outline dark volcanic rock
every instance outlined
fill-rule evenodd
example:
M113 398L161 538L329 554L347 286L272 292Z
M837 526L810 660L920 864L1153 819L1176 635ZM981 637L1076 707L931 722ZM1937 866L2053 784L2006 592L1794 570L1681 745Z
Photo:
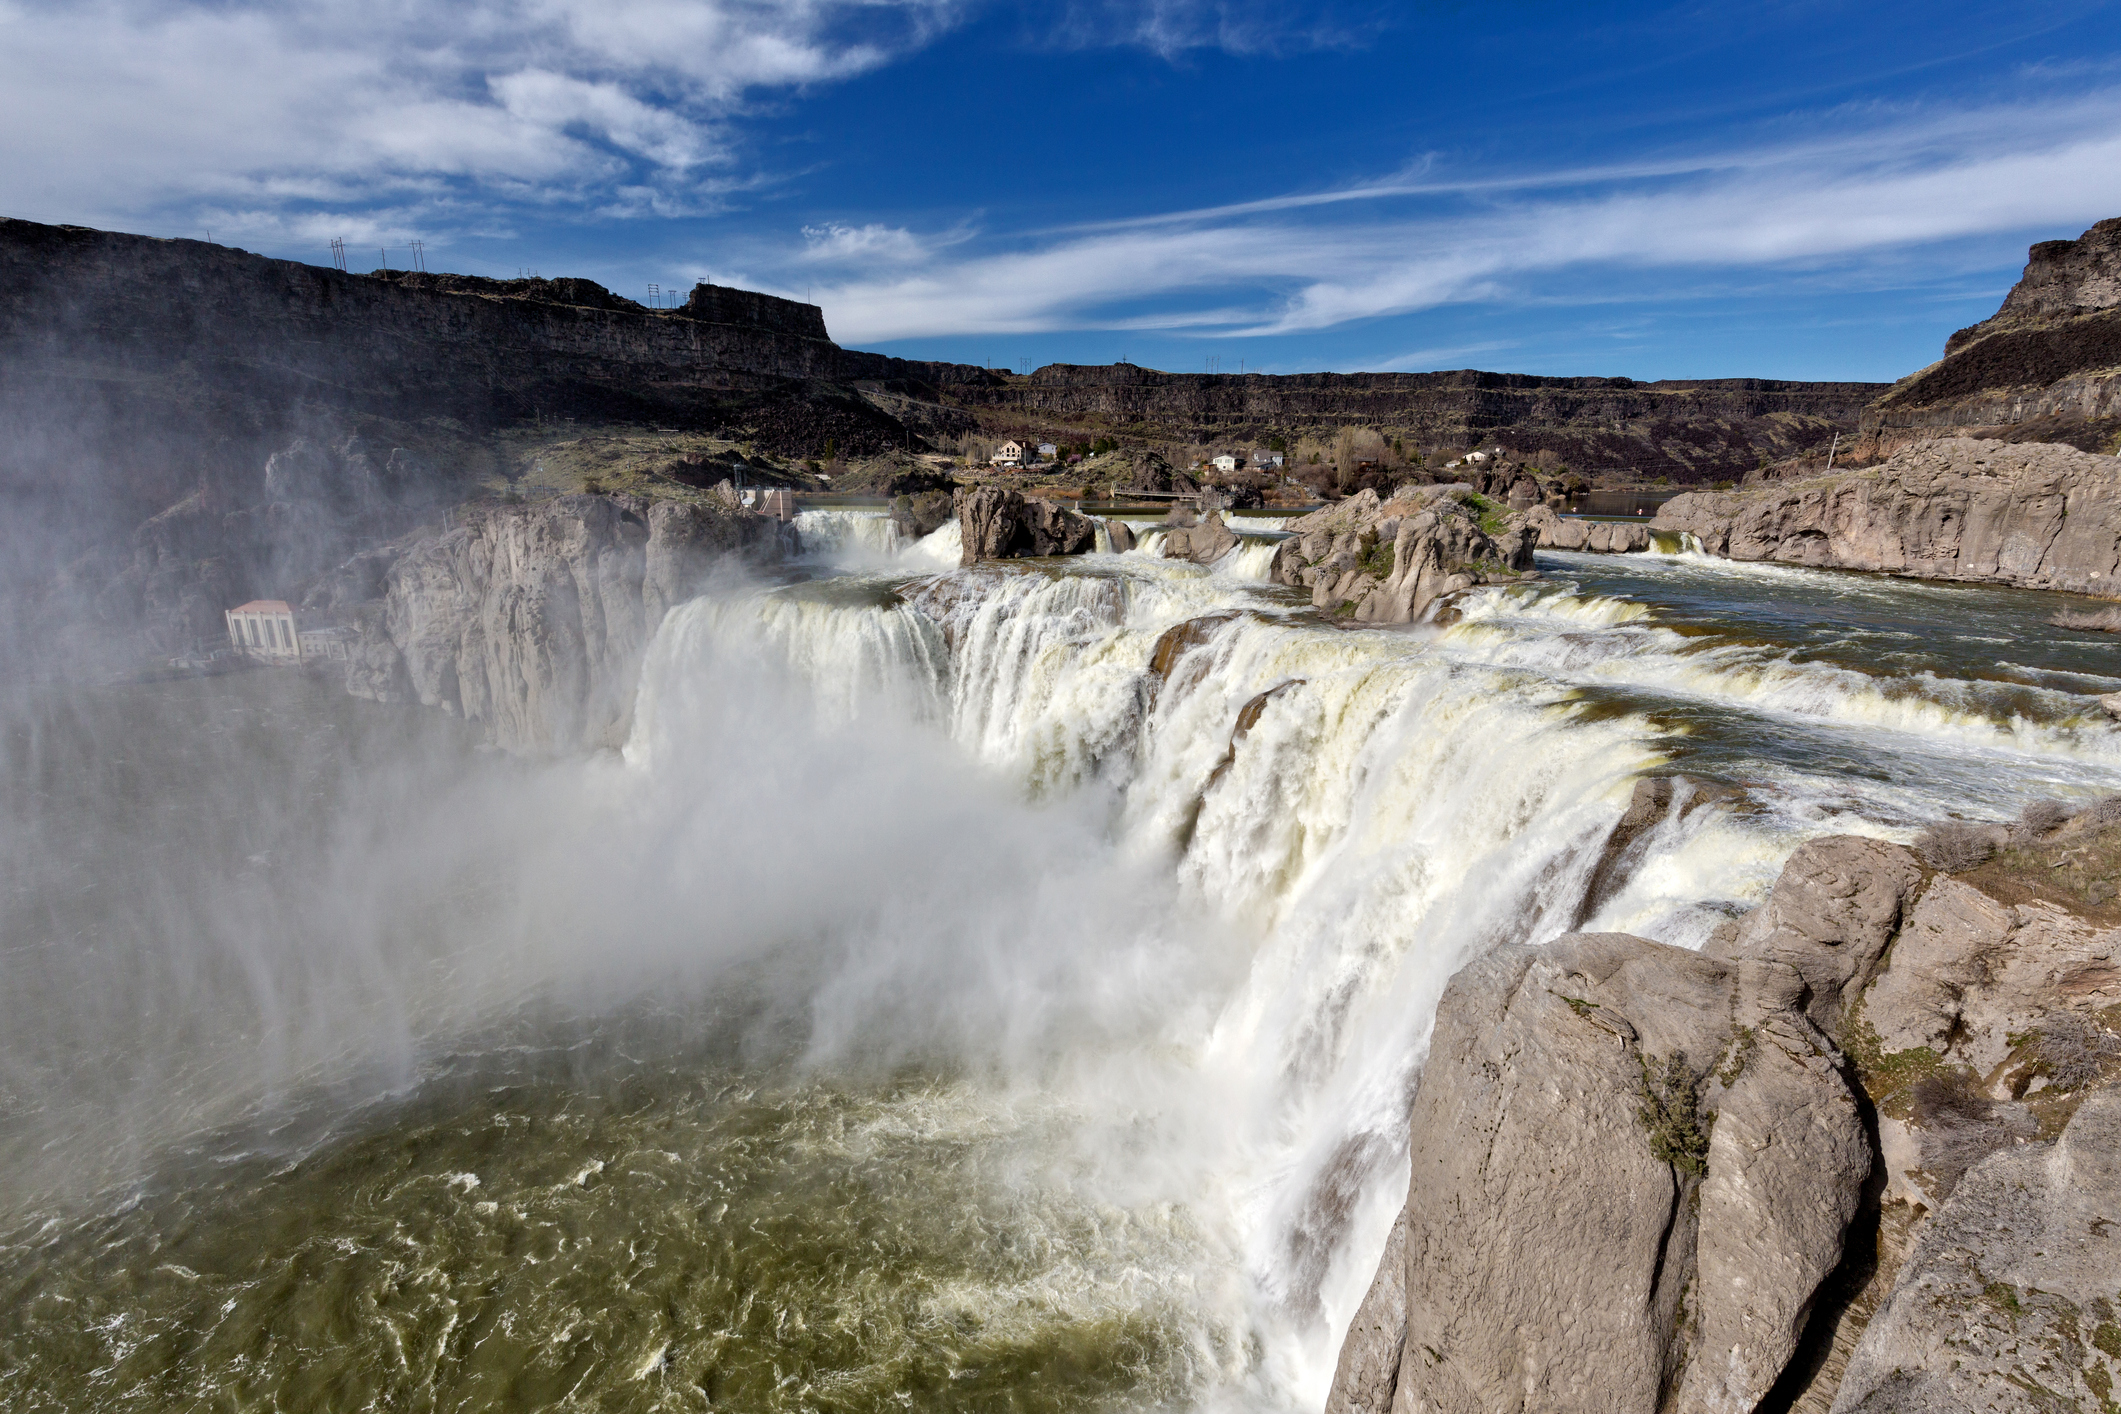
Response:
M2071 443L2081 450L2112 451L2121 428L2121 383L2111 373L2121 362L2121 218L2100 221L2077 239L2042 242L2031 247L2023 275L1993 317L1952 334L1940 361L1901 380L1866 409L1863 421L1871 451L1883 455L1913 436L1973 434L2015 439L2010 429L2033 424L2042 440Z

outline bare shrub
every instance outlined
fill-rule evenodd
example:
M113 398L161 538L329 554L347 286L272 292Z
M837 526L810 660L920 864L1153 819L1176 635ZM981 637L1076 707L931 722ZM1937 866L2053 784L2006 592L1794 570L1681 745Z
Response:
M1947 872L1959 872L1977 867L1992 856L1994 847L1986 831L1979 826L1948 820L1934 825L1920 835L1915 842L1916 851L1934 868Z
M1912 1091L1912 1103L1917 1121L1926 1126L1977 1124L1988 1122L1997 1103L1976 1089L1971 1076L1962 1071L1947 1069L1925 1076L1916 1082Z
M2089 807L2086 813L2093 824L2104 826L2121 824L2121 795L2111 795L2102 798Z
M2054 831L2071 818L2070 810L2057 800L2043 799L2026 804L2012 830L2013 843L2026 843L2035 841Z
M2062 1013L2042 1020L2034 1048L2051 1087L2063 1091L2082 1088L2101 1081L2108 1067L2121 1061L2121 1039L2105 1031L2094 1019L2071 1013Z
M1921 1131L1920 1163L1939 1197L1947 1197L1967 1170L1986 1156L2034 1133L2032 1119L2023 1105L1997 1103L1979 1091L1969 1073L1948 1069L1916 1081L1911 1097L1915 1120Z

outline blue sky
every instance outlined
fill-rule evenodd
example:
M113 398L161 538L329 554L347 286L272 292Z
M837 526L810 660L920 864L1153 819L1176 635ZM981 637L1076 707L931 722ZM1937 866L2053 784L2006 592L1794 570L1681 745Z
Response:
M1946 333L1991 313L2034 240L2068 236L2121 209L2121 30L2115 4L1927 3L1705 5L1100 3L1011 6L959 0L475 0L453 5L230 0L0 0L0 213L218 241L321 264L341 234L359 270L421 238L430 269L588 275L632 297L705 278L817 300L841 343L903 354L1020 366L1119 359L1178 370L1486 369L1663 377L1893 378L1936 358Z

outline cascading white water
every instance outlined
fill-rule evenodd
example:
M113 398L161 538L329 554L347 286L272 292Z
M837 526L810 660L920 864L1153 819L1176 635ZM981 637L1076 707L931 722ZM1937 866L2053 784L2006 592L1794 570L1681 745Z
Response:
M893 561L909 546L888 512L856 509L826 509L799 511L794 522L803 557L823 561L839 566L880 565Z
M1037 800L1104 799L1115 839L1136 860L1164 860L1222 934L1234 973L1207 1032L1157 1062L1171 1069L1147 1092L1218 1116L1213 1141L1166 1113L1155 1126L1201 1142L1201 1219L1240 1245L1253 1322L1277 1344L1265 1380L1284 1394L1315 1403L1403 1183L1405 1101L1444 982L1471 955L1501 942L1539 941L1575 926L1615 927L1697 946L1715 924L1757 901L1796 842L1831 829L1906 836L1913 822L1954 812L2006 815L2026 793L2026 772L2048 787L2087 793L2121 786L2121 748L2069 692L1923 674L1875 675L1773 645L1676 633L1642 602L1546 586L1477 591L1449 628L1356 633L1328 627L1247 586L1230 562L1274 546L1243 546L1211 571L1158 558L1160 531L1142 528L1133 555L1091 558L1072 574L987 568L948 576L913 595L951 639L942 721L965 753ZM1742 809L1709 808L1659 826L1634 877L1587 918L1585 892L1601 841L1638 775L1693 752L1712 734L1753 783ZM1166 675L1148 671L1164 631L1205 616ZM837 674L826 651L789 642L790 657L822 686ZM1907 768L1851 774L1845 759L1869 754ZM933 659L909 655L900 666L913 678L934 673ZM673 633L720 612L693 607Z

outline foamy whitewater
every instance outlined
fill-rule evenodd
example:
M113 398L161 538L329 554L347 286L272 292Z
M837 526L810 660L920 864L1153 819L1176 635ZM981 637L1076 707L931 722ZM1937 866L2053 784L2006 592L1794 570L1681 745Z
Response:
M912 544L878 511L802 513L803 562L787 581L716 592L671 612L649 651L629 743L617 759L532 766L475 758L380 787L357 775L287 786L288 811L322 809L313 831L239 793L224 804L239 873L184 915L243 940L222 966L236 1015L195 1025L183 971L113 1015L111 1054L139 1046L138 1086L53 1115L147 1127L179 1094L212 1093L212 1060L277 1067L234 1125L87 1218L27 1212L0 1235L17 1300L0 1321L0 1345L35 1355L0 1377L0 1401L68 1410L166 1401L663 1408L1316 1409L1407 1182L1405 1116L1444 983L1480 950L1593 927L1695 945L1759 900L1800 841L1835 831L1904 839L1936 817L2006 818L2033 796L2091 797L2121 789L2121 739L2095 699L2121 686L2105 647L2046 628L2040 597L1713 561L1677 541L1648 556L1541 555L1542 578L1464 595L1447 625L1348 629L1268 580L1281 522L1239 519L1240 546L1209 568L1162 559L1160 528L1136 522L1134 551L962 569L955 523ZM1674 771L1728 788L1713 804L1663 821L1622 890L1587 908L1590 872L1637 779ZM246 760L295 712L233 679L207 701ZM2 1042L0 1084L64 1093L68 1058ZM346 1101L307 1099L353 1058L384 1075Z
M1137 549L1056 566L980 568L904 587L911 605L819 604L815 585L684 608L658 640L633 759L653 771L659 695L704 645L741 631L772 645L834 711L897 701L1030 802L1094 801L1129 857L1175 873L1188 904L1212 922L1203 944L1235 969L1201 1032L1158 1036L1125 1062L1138 1083L1124 1109L1158 1134L1176 1178L1165 1194L1208 1233L1185 1280L1228 1300L1199 1314L1223 1338L1263 1341L1258 1362L1207 1380L1196 1396L1314 1408L1404 1188L1404 1111L1442 985L1467 958L1501 942L1540 941L1575 927L1631 931L1691 946L1762 898L1782 861L1803 838L1835 831L1908 838L1920 822L1952 813L2000 819L2033 793L2085 795L2121 788L2121 740L2084 695L2118 683L2089 673L2074 694L1925 671L1880 673L1733 630L1719 639L1679 632L1643 598L1587 592L1568 571L1618 557L1552 557L1548 580L1472 593L1452 627L1353 632L1323 625L1288 594L1266 588L1275 539L1251 539L1209 570L1160 559L1161 530L1139 524ZM1666 822L1627 888L1586 917L1581 906L1597 848L1640 775L1697 759L1711 776L1743 785L1742 801ZM1765 594L1846 591L1847 576L1724 564L1677 545L1628 565L1638 580L1741 580ZM1193 619L1198 639L1164 681L1147 671L1159 635ZM1926 587L1863 580L1859 592L1890 602L1923 597ZM1090 1130L1105 1097L1075 1094Z

